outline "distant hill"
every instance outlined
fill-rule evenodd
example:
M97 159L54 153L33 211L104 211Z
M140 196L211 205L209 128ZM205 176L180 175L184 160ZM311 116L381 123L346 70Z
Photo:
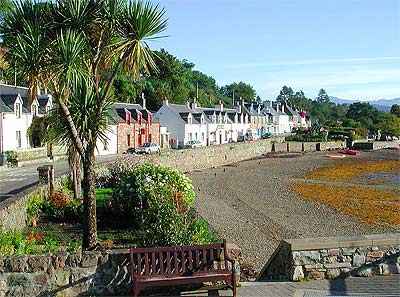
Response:
M388 112L390 111L392 105L396 104L400 105L400 98L395 98L391 99L382 99L370 101L366 101L378 109L378 110ZM357 102L366 102L364 101L348 99L345 99L331 96L330 98L332 102L336 103L337 104L351 104Z

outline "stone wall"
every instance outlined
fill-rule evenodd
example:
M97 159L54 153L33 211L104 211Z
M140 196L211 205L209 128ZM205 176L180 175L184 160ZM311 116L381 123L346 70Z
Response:
M288 152L288 147L286 142L281 143L275 142L273 144L272 151L276 153L283 152Z
M288 148L288 152L302 152L303 150L303 143L301 142L287 142Z
M317 151L317 144L319 143L315 142L303 142L303 151L306 152L312 152Z
M332 141L328 142L325 142L317 143L317 151L323 151L336 150L345 149L346 147L346 143L341 141Z
M353 275L366 277L376 275L400 274L400 234L395 233L393 234L379 234L351 237L350 238L342 237L295 239L282 241L274 255L264 268L262 275L270 279L285 279L297 281L305 279L334 279L338 277Z
M400 147L400 141L373 141L369 142L355 142L353 146L354 146L355 149L366 150L376 150L390 148L395 148L399 149Z
M46 296L69 297L87 295L103 296L118 295L128 295L131 284L129 257L128 250L114 250L105 252L87 252L70 254L66 252L49 255L39 255L4 257L0 257L0 297L17 296L21 297L40 296Z

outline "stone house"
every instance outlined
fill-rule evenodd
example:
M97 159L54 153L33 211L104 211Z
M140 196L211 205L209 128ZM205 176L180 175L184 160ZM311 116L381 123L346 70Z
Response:
M136 148L141 146L146 143L153 143L160 144L160 123L153 118L153 113L147 109L145 100L143 97L143 105L126 103L115 103L112 107L112 121L109 126L116 133L110 143L116 144L116 153L120 154L125 152L130 148Z

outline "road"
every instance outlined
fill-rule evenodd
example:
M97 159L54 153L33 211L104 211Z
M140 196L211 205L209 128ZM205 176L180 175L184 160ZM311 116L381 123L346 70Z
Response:
M68 172L68 164L66 160L60 160L53 162L46 162L38 164L28 165L23 167L13 168L5 168L0 171L0 202L5 200L10 197L19 193L38 183L38 176L37 167L47 164L53 164L55 169L55 175L60 176ZM111 161L117 157L114 155L109 156L101 156L97 157L97 161L101 163Z

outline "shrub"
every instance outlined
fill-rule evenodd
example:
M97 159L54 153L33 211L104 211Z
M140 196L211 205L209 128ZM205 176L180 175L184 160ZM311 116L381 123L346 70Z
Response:
M111 186L112 184L112 175L111 170L107 167L103 165L99 165L95 167L95 179L96 187L99 188L107 188Z
M190 179L180 172L171 168L149 164L143 164L135 167L127 172L122 174L120 183L113 190L112 204L113 208L117 213L119 218L126 222L140 234L139 244L143 246L156 246L188 244L207 242L211 240L208 228L198 222L194 209L195 193Z
M45 198L45 191L44 189L40 189L30 194L27 203L26 208L28 223L31 225L35 226L43 206Z
M16 151L6 151L5 150L4 155L6 159L6 163L8 167L17 167L18 165L18 156Z
M76 199L71 199L70 196L62 192L54 192L52 196L42 204L42 212L46 215L48 219L55 221L60 221L65 222L76 221L80 219L82 214L82 204L80 200Z
M78 243L74 241L67 243L66 246L61 245L59 241L52 237L42 232L38 232L30 231L27 233L20 231L13 231L1 232L0 230L0 256L22 255L29 254L41 254L52 253L65 250L70 251L76 251L78 248Z

